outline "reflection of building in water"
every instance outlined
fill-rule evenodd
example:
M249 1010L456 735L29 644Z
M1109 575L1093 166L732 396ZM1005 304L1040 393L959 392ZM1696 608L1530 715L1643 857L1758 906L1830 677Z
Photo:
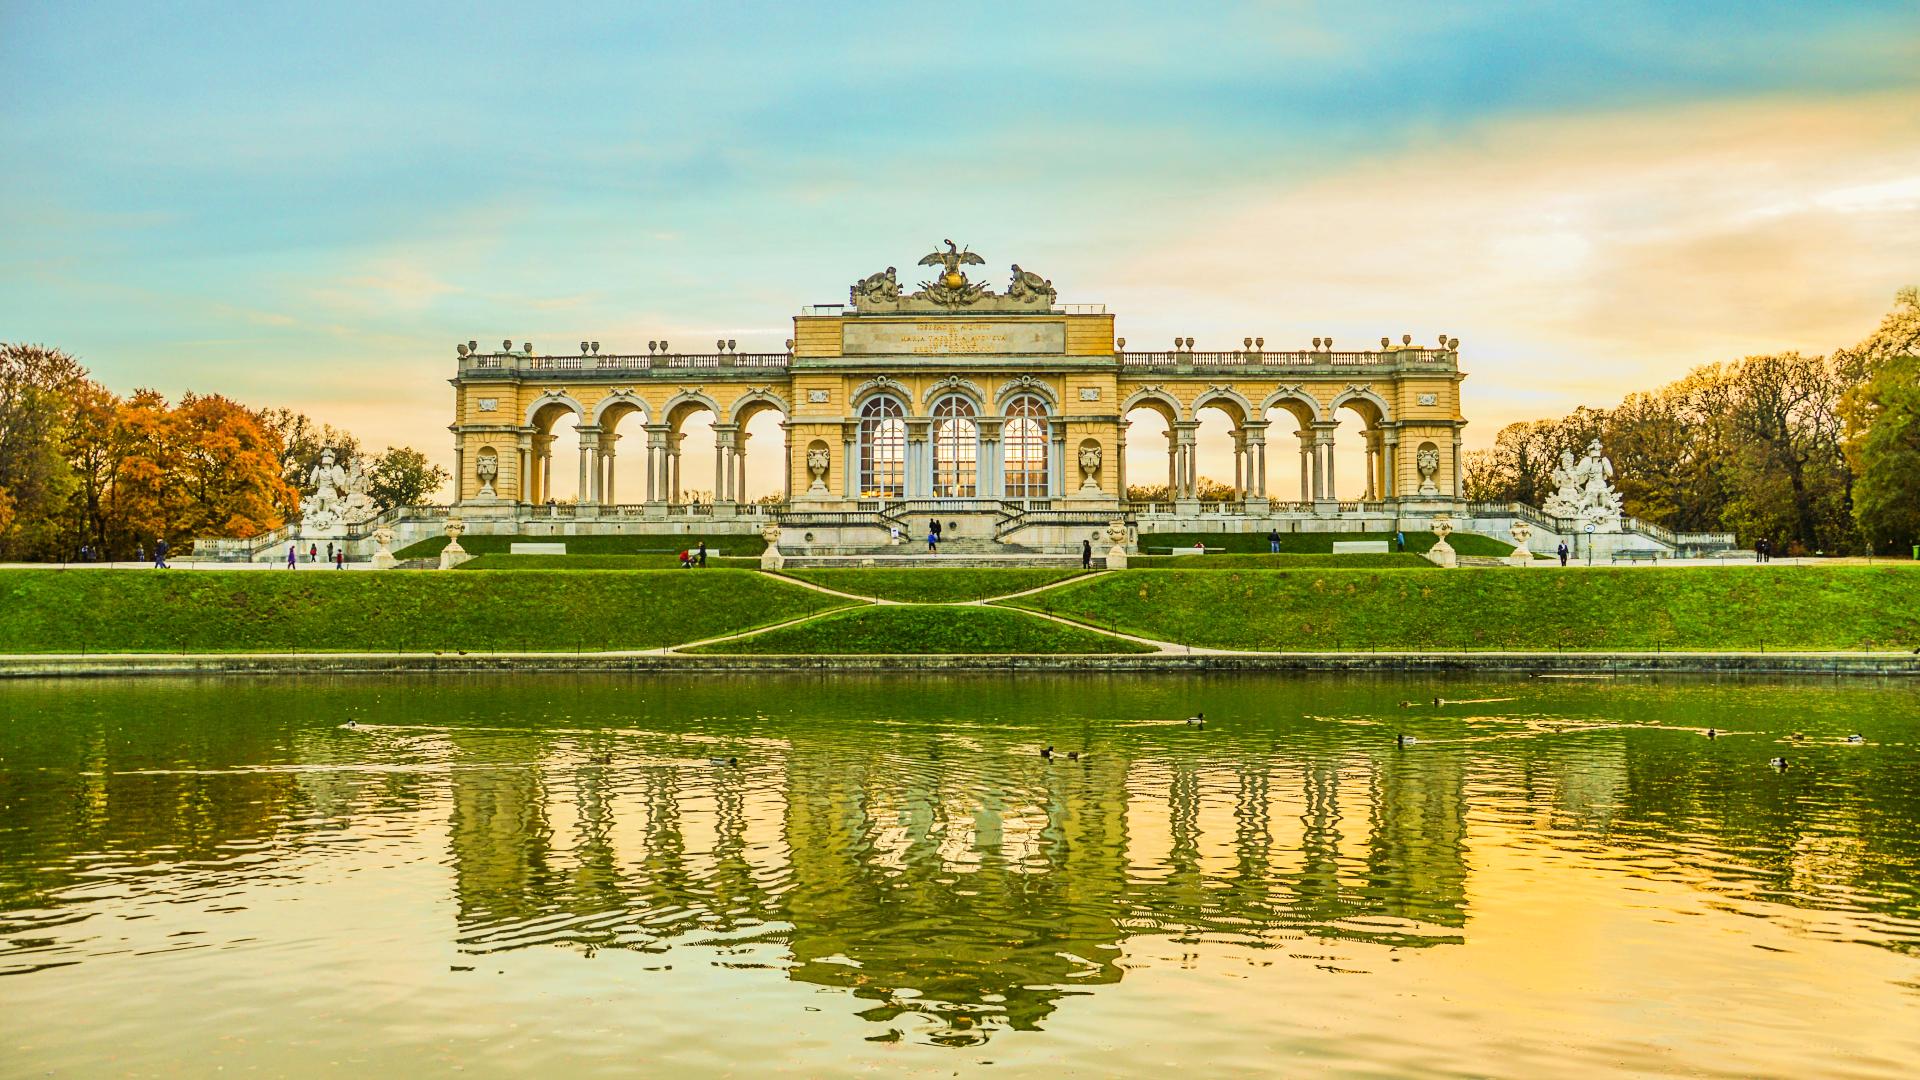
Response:
M861 1015L881 1022L908 1010L942 1018L946 1040L967 1042L993 1026L1036 1027L1076 988L1120 981L1122 949L1135 934L1196 934L1262 946L1282 932L1401 944L1448 942L1464 920L1463 794L1458 762L1334 754L1241 761L1100 754L1087 762L1047 762L991 745L942 755L940 742L852 759L842 743L805 741L731 769L669 760L612 768L587 764L593 745L552 737L545 765L484 768L485 747L464 756L454 774L453 847L464 946L483 951L547 942L654 949L689 931L716 935L767 923L784 923L792 979L845 988L874 1005Z

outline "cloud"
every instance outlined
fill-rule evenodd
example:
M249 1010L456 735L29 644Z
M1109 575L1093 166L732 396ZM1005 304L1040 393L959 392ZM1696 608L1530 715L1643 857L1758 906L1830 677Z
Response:
M1235 341L1248 332L1287 342L1325 333L1359 345L1406 332L1425 342L1442 330L1462 337L1473 442L1486 443L1501 422L1562 411L1577 404L1610 405L1625 393L1677 378L1693 365L1783 349L1821 351L1856 340L1873 327L1897 288L1920 274L1912 258L1920 244L1920 95L1892 93L1842 98L1769 98L1575 116L1542 116L1492 122L1367 159L1286 189L1240 191L1206 225L1160 246L1123 279L1116 307L1142 340L1180 332ZM1169 286L1190 290L1181 324L1167 316Z

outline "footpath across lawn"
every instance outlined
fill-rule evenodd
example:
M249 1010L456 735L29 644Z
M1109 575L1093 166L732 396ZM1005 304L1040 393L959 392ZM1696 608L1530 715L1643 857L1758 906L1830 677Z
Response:
M1437 569L1436 565L1421 555L1410 552L1377 554L1254 554L1228 553L1201 555L1135 556L1129 559L1129 567L1136 569L1299 569L1374 568Z
M911 602L932 603L982 599L1009 595L1079 576L1083 571L1075 569L1032 568L960 568L918 567L910 568L868 568L787 570L791 577L854 595Z
M743 638L684 650L697 653L752 654L1100 654L1152 652L1153 648L1107 635L1011 611L987 607L926 606L922 607L868 606Z
M118 571L0 570L0 652L162 652L519 650L556 651L653 648L764 626L849 603L760 573L727 569L640 571L529 571L517 573L339 572L317 569L294 571Z
M1143 636L1207 647L1254 650L1429 650L1442 649L1600 650L1910 649L1920 645L1920 567L1563 568L1537 565L1526 569L1251 571L1128 570L1001 603L1045 611Z

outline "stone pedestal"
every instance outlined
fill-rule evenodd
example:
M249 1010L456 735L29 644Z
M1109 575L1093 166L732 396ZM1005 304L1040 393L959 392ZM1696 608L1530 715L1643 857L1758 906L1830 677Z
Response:
M1105 567L1110 570L1121 570L1127 568L1129 556L1123 545L1115 544L1107 551Z
M397 564L397 560L390 549L395 534L392 528L385 526L380 526L373 531L376 548L371 560L373 568L377 570L393 569Z
M1516 546L1514 550L1506 559L1508 565L1522 568L1532 565L1533 560L1528 543L1532 534L1532 526L1527 522L1516 520L1508 530Z
M1445 540L1454 529L1450 516L1442 515L1435 518L1431 525L1431 530L1437 538L1436 542L1426 555L1430 561L1443 568L1457 568L1458 564L1457 554Z
M464 531L464 522L456 517L450 517L445 524L445 531L449 538L449 543L440 553L439 568L446 571L474 557L460 546L459 537Z
M783 568L785 560L783 553L779 550L780 526L772 522L762 527L761 534L767 545L760 559L760 566L762 570L776 571Z

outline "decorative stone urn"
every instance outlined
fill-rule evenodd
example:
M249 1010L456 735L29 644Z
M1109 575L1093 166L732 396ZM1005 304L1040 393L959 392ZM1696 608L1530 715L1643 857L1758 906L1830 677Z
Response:
M377 548L372 557L372 567L377 570L391 569L397 565L397 560L390 549L395 533L391 527L383 524L375 528L372 533Z
M1127 537L1127 529L1124 521L1117 519L1109 522L1106 528L1108 538L1111 544L1106 556L1106 568L1112 570L1128 568L1128 556L1125 545Z
M498 474L498 458L490 454L481 454L476 463L476 477L480 485L475 497L476 501L492 501L498 498L495 484Z
M1099 493L1098 476L1102 461L1102 451L1098 445L1086 445L1080 451L1078 457L1079 468L1083 474L1083 482L1080 490L1084 493Z
M784 557L777 546L782 532L780 524L770 521L762 526L761 535L766 544L760 563L762 570L780 570L784 564Z
M1532 566L1533 560L1528 544L1533 528L1529 523L1517 519L1510 527L1510 534L1516 546L1514 550L1507 558L1507 564L1518 567Z
M464 521L457 517L448 517L443 530L449 538L449 544L441 551L439 567L444 571L471 559L472 555L460 546L459 539L465 528Z
M826 482L830 464L830 450L825 447L814 447L807 450L806 463L811 479L807 494L825 496L829 494Z
M1430 527L1437 540L1426 556L1431 561L1444 568L1456 568L1458 564L1457 554L1445 540L1455 529L1449 515L1442 514L1435 517Z

